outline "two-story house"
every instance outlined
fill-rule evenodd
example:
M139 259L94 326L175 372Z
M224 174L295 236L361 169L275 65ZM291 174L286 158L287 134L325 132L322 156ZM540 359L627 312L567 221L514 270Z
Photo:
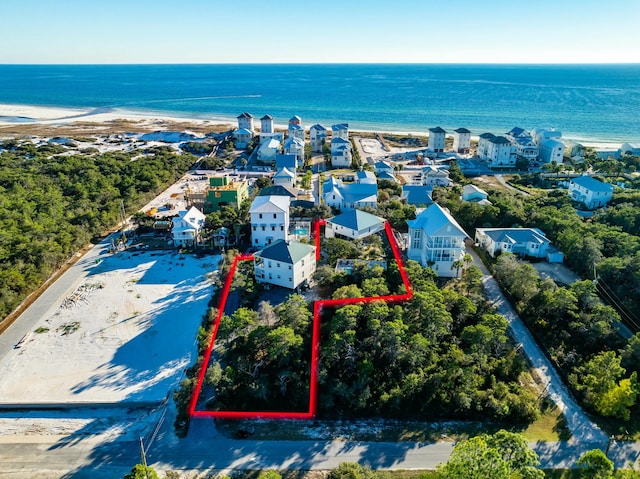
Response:
M581 176L570 180L568 194L572 200L583 203L587 209L593 209L604 206L611 200L614 189L613 185L599 181L589 176Z
M454 262L463 259L465 251L465 240L469 237L449 212L434 202L413 220L407 221L409 229L409 239L408 258L419 262L424 266L432 269L441 277L456 277L459 273L459 268L454 266Z
M377 208L377 203L378 189L377 184L367 184L343 183L342 180L331 177L323 183L323 199L325 204L333 208L341 210L354 209L356 208L361 209L366 207Z
M292 241L277 240L254 254L254 272L257 283L266 283L290 289L294 289L310 280L316 268L316 259L315 246Z
M280 239L286 240L289 228L289 220L290 196L257 196L253 201L249 211L251 222L251 244L255 247L262 247Z
M206 217L202 212L195 207L191 207L188 211L184 210L178 212L178 217L173 220L172 235L174 245L179 247L184 246L190 247L195 246L199 243L202 229L203 229Z

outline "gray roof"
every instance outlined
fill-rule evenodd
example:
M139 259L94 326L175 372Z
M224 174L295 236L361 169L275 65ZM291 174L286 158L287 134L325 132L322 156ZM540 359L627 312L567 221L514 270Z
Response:
M402 198L404 198L408 204L417 205L430 205L433 203L432 196L433 191L432 187L428 186L416 185L402 185Z
M257 253L256 255L265 258L284 263L293 264L297 263L309 254L315 252L315 246L297 242L281 240L277 240Z
M279 196L271 195L269 196L257 196L253 201L250 207L249 213L258 213L265 212L269 213L276 212L289 212L290 200L289 196Z
M253 115L249 114L251 113L244 112L237 117L238 118L253 118Z
M263 120L272 120L274 119L271 115L267 114L266 114L260 119Z
M460 134L467 133L471 133L471 131L465 128L458 128L453 131Z
M261 190L258 196L288 196L291 198L297 198L297 191L293 188L283 185L273 185L264 188Z
M427 236L459 236L467 238L468 236L466 233L449 212L436 203L434 203L417 216L415 220L406 221L410 229L420 229L424 231Z
M506 138L502 136L495 136L489 140L491 141L489 142L496 144L510 144L511 142Z
M491 238L495 242L517 244L536 243L540 244L549 243L549 241L544 234L539 229L531 228L479 228L476 230L480 231Z
M614 187L610 184L604 183L589 176L583 176L572 179L571 182L588 189L592 191L601 192L613 192Z
M435 133L446 133L446 131L440 127L438 125L437 127L431 128L429 130L430 132Z
M491 139L495 138L495 135L491 133L484 133L479 135L479 138L486 139Z
M463 194L481 193L482 194L488 197L488 193L480 188L472 184L468 184L463 187Z
M384 223L384 219L369 213L355 209L353 210L348 210L328 220L330 222L353 230L358 231Z

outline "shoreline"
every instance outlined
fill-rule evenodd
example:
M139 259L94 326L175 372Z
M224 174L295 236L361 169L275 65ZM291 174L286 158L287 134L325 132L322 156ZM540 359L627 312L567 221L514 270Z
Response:
M0 103L0 137L2 137L2 129L13 126L46 125L50 126L67 125L79 122L102 123L124 120L145 122L167 121L179 123L185 122L203 126L207 125L222 126L228 125L232 128L236 128L236 118L227 117L217 114L213 114L202 119L196 115L182 116L176 113L167 114L151 110L145 111L106 107L86 108L62 107ZM623 142L614 140L593 139L567 136L562 136L563 140L577 141L587 147L608 149L622 146ZM400 135L428 136L428 127L423 131L394 130L382 129L353 129L349 133L380 133ZM276 128L286 129L286 124L275 124ZM472 135L472 140L478 141L478 135ZM452 136L448 132L447 137ZM495 134L504 134L500 133L491 132Z

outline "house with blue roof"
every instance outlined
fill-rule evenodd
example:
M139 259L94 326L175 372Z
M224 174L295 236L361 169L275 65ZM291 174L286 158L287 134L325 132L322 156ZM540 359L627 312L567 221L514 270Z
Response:
M316 123L310 127L309 131L310 143L312 152L323 152L323 147L326 142L327 134L327 129L320 124Z
M339 137L332 137L331 144L331 162L333 167L350 167L352 160L352 147L351 142L347 139Z
M406 184L402 186L402 198L407 204L424 207L430 206L433 202L432 197L433 189L431 186L415 185L410 185Z
M571 199L584 204L587 209L593 209L604 206L611 200L614 188L612 184L604 183L589 176L583 176L574 178L570 181L569 186L568 193Z
M361 239L374 234L384 229L385 220L377 216L357 209L348 210L326 221L325 237L330 238L337 236L352 239Z
M258 283L266 283L290 289L295 289L311 280L316 268L316 247L311 245L288 240L277 240L254 254L254 270L255 278Z
M543 232L536 228L476 228L475 239L476 244L483 248L493 257L502 252L507 252L522 256L526 256L536 258L543 258L547 257L550 245L550 242Z
M340 179L331 177L323 183L323 199L325 204L331 207L339 210L356 209L362 209L366 207L377 208L377 203L378 189L377 184L367 184L345 183Z
M409 229L409 239L408 258L420 262L423 266L431 268L441 277L457 277L460 270L453 263L464 258L465 250L465 240L469 237L448 211L435 202L412 220L407 221Z
M360 184L377 184L377 179L374 172L365 170L358 170L355 175L355 183Z

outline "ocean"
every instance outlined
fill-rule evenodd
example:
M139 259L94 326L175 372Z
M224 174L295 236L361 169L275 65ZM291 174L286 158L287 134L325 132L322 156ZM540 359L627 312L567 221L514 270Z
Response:
M0 65L0 103L61 107L75 107L130 111L200 119L233 119L244 110L259 118L267 113L284 125L293 114L301 116L306 127L317 122L326 125L345 122L354 130L425 132L429 127L440 126L448 130L464 126L476 134L485 132L502 133L516 126L530 129L539 127L560 129L566 137L582 140L621 142L640 142L640 65L441 65L423 64L228 64L222 65Z

